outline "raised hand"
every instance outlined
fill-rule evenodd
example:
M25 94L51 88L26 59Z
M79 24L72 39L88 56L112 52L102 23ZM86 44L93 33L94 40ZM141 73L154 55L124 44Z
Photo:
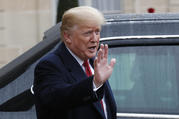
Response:
M94 82L96 86L97 87L101 86L106 80L108 80L112 73L114 66L116 62L116 59L112 58L114 59L111 59L110 64L108 64L108 46L106 43L105 45L101 44L101 45L96 58L94 62Z

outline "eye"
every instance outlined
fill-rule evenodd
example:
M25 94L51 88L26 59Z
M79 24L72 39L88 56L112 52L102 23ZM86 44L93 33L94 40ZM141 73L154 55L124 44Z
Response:
M100 30L96 30L95 33L97 35L101 34L100 33Z
M86 31L88 32L82 33L86 36L90 36L93 32L92 29L91 31Z
M94 30L89 30L83 33L84 36L87 37L94 35L92 34L95 33L95 35L99 35L100 34L100 30L98 29Z

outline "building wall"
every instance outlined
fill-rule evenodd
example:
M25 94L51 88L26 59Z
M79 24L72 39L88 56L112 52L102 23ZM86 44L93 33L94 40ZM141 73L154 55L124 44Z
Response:
M148 13L148 8L153 8L155 9L155 13L178 13L179 9L179 1L177 0L123 0L124 6L124 10L123 8L122 13Z
M43 36L43 32L52 26L52 22L51 13L52 15L51 8L51 0L0 0L0 67L4 66L6 64L24 52L29 49L40 41L41 41Z
M139 14L144 13L148 13L148 9L150 8L154 8L155 9L155 13L177 13L179 10L179 0L109 0L111 1L107 0L79 0L80 5L87 5L92 6L99 9L100 10L104 13L135 13Z
M55 7L58 0L0 0L0 68L26 51L32 47L43 39L43 33L49 28L55 24L55 16L56 12L53 12L57 9ZM109 0L79 0L80 5L89 5L97 8L104 13L122 13L126 14L131 13L147 13L147 8L154 8L156 13L164 13L168 12L173 13L177 13L179 10L179 0Z

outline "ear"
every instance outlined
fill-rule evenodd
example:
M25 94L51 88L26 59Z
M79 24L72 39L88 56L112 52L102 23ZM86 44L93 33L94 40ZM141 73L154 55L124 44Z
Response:
M71 34L65 31L63 34L65 42L68 44L71 44L72 40L71 38Z

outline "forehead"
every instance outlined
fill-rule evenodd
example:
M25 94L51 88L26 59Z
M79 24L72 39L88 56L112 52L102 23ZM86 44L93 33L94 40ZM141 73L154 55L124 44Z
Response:
M101 25L95 24L88 23L84 24L81 24L75 25L75 29L80 29L78 30L82 29L80 30L90 29L94 29L92 30L99 29L100 30L101 29Z

